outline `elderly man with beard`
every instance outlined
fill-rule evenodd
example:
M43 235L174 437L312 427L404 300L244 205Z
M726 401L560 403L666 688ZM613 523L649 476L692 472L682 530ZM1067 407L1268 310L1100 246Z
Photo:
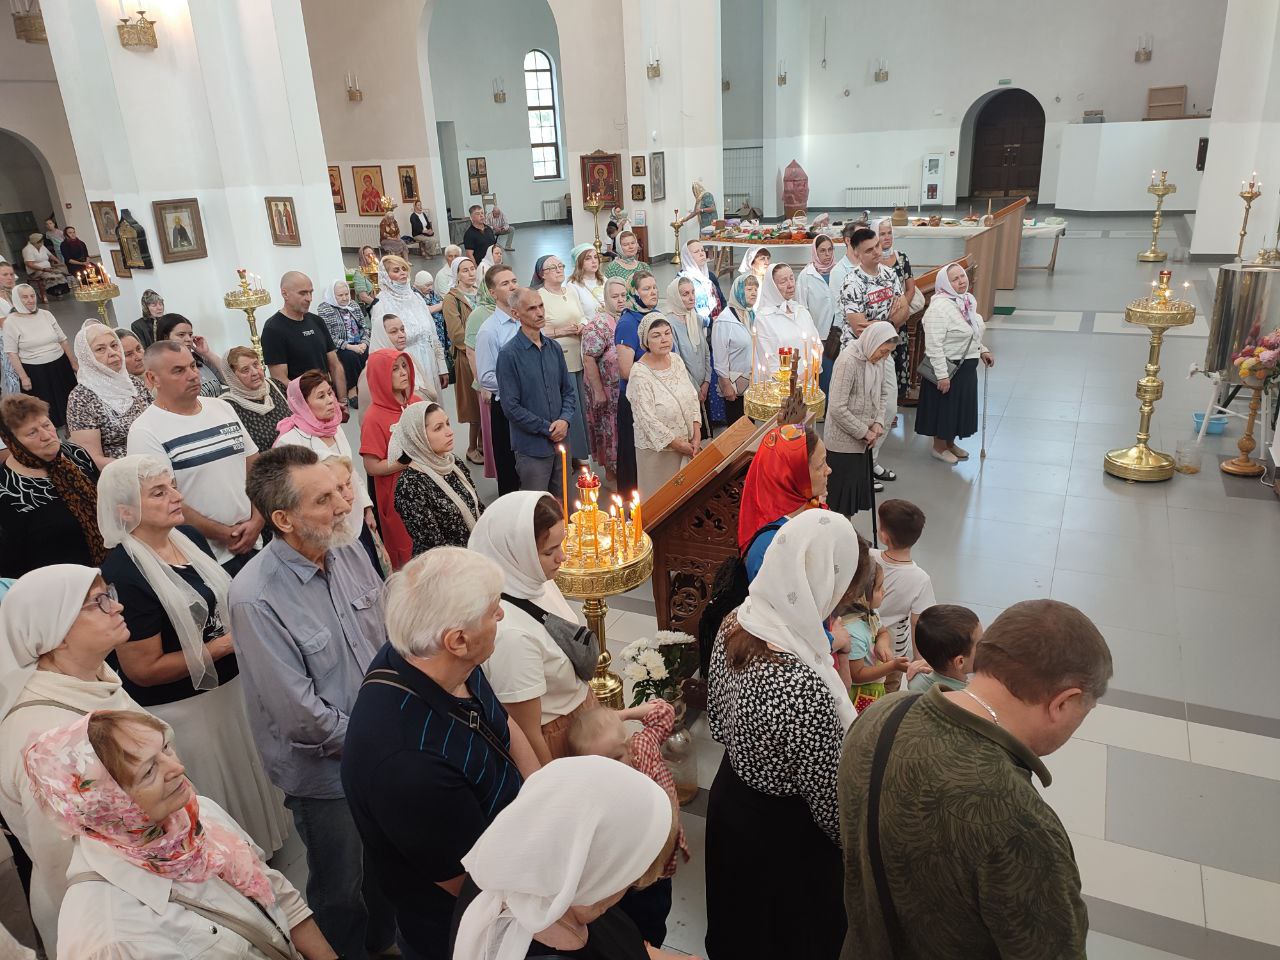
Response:
M368 666L386 640L381 582L362 547L350 536L345 521L349 508L333 474L309 448L287 445L260 453L248 473L247 494L274 534L272 541L235 576L229 594L230 619L251 727L267 773L282 791L308 854L307 900L323 933L341 957L376 955L393 947L394 915L390 904L364 872L362 844L343 792L340 766L349 717Z

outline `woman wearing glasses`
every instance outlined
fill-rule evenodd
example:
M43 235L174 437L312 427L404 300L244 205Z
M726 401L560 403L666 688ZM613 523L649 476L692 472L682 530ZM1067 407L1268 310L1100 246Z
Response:
M130 639L114 588L107 585L96 568L71 564L54 564L33 571L16 580L0 604L0 812L34 864L31 885L31 912L48 955L55 956L58 913L66 887L66 872L72 851L71 841L60 834L57 825L39 809L23 766L22 751L35 736L73 721L76 717L95 710L142 710L124 690L119 676L105 663L107 656Z

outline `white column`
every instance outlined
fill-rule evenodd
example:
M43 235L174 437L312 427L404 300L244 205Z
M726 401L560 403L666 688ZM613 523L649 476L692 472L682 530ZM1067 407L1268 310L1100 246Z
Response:
M1263 193L1252 206L1244 257L1249 260L1261 247L1273 245L1280 205L1280 165L1274 161L1280 154L1280 8L1271 0L1229 0L1224 29L1210 125L1208 155L1199 195L1190 253L1202 255L1235 255L1244 203L1238 198L1241 178L1247 179L1255 169L1264 182Z
M766 218L789 216L791 212L782 210L782 176L787 165L794 159L805 165L808 90L810 63L810 0L764 0L764 108L763 153L764 194L761 210ZM777 84L782 70L786 75L786 85Z
M278 279L287 270L302 270L319 286L342 275L343 268L328 187L322 138L299 0L173 0L147 15L157 20L158 50L124 50L115 29L121 4L112 1L48 0L42 4L52 54L88 199L114 201L120 209L128 208L146 230L154 267L122 280L118 318L123 325L136 316L141 290L158 289L170 310L190 316L218 351L249 340L242 313L226 311L221 296L234 286L238 266L262 275L278 301ZM164 263L152 203L194 197L199 203L208 257L179 263ZM265 197L293 197L301 246L273 245Z

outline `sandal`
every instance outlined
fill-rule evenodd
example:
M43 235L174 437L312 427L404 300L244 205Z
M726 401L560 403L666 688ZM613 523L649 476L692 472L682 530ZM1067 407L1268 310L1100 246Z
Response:
M890 469L885 467L879 463L875 463L873 469L873 474L877 480L893 482L897 479L896 473Z
M466 455L466 459L473 464L479 466L483 466L485 463L485 459L481 451L469 450Z
M875 493L880 493L884 492L885 488L883 483L876 479L873 483L873 489Z

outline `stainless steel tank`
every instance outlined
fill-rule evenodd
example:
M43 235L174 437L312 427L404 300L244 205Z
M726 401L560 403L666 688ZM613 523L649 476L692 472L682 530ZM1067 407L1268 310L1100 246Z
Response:
M1232 355L1280 326L1280 270L1248 264L1231 263L1220 266L1204 365L1206 372L1227 374L1232 382L1238 382L1231 359Z

